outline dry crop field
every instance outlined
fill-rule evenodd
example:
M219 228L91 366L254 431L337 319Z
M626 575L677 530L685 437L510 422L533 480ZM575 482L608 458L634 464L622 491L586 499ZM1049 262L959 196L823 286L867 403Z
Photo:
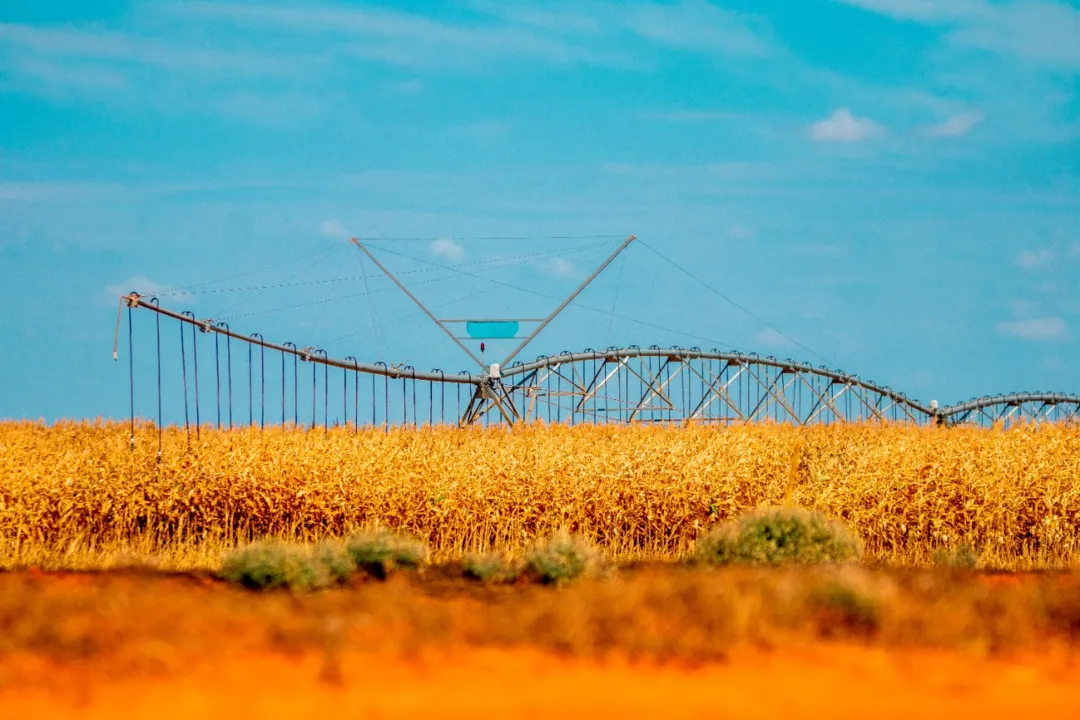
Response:
M126 424L0 423L0 577L0 715L14 717L67 715L292 716L331 712L387 717L664 716L867 716L1074 717L1080 714L1080 571L1080 427L1047 426L992 430L891 425L687 427L521 427L508 429L202 430L189 441L183 429L164 429L159 464L157 428L139 424L132 453ZM805 508L838 520L861 539L862 560L768 567L703 562L714 526L731 527L764 507ZM358 561L333 582L255 591L226 580L267 576L266 553L237 562L251 542L273 539L296 551L286 561L357 559L371 548L354 547L357 530L375 525L401 530L426 548L424 562L377 573ZM550 585L534 572L475 578L473 552L530 564L541 542L564 529L592 546L600 558L592 573Z
M469 551L496 549L517 553L561 527L593 540L612 559L679 559L708 528L760 506L789 505L815 509L846 522L864 541L868 557L891 564L927 564L939 553L966 547L980 553L985 567L1014 569L1072 566L1080 549L1080 427L1041 426L1006 430L867 425L798 428L765 424L733 427L525 427L514 429L295 430L285 429L216 431L205 428L188 444L182 428L164 430L162 461L157 463L157 431L141 424L132 453L126 424L4 423L0 425L0 566L80 567L109 565L113 556L148 558L166 568L214 567L222 549L262 536L309 542L375 523L406 531L429 543L436 560L452 560Z

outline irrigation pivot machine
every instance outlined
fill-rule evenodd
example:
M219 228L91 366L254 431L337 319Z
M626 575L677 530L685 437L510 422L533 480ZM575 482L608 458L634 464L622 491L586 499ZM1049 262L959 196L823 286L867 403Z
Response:
M224 319L200 319L192 312L163 308L159 298L194 294L190 291L159 292L157 297L133 292L120 298L114 358L118 358L123 318L126 309L130 407L133 435L136 412L136 350L143 356L140 371L156 366L156 419L160 430L166 388L175 411L181 404L188 437L207 421L222 427L275 423L329 427L332 406L335 424L362 426L517 423L541 420L551 423L651 423L690 422L716 424L768 420L800 425L867 420L885 420L923 424L969 423L1064 422L1080 420L1080 396L1038 392L983 397L947 406L919 402L898 391L837 370L758 354L681 347L631 346L558 353L523 362L517 358L618 258L636 243L706 287L713 288L655 248L632 236L621 240L594 270L544 317L442 316L384 263L370 244L353 237L350 241L363 267L369 261L475 364L475 370L449 374L440 369L425 372L405 364L332 357L322 348L268 340L259 333L239 333ZM136 344L135 311L152 315L153 345ZM485 351L489 342L512 343L512 351L490 363ZM459 267L418 260L441 270L480 277ZM248 287L261 293L290 283ZM140 342L147 328L139 323ZM366 270L362 282L371 290Z

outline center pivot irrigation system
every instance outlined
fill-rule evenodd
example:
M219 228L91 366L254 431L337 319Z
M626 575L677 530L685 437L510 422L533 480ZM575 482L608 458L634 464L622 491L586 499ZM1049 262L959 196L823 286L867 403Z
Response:
M321 399L323 427L330 426L332 370L341 372L341 403L334 422L388 427L393 424L489 424L493 422L644 423L694 422L716 424L768 420L802 425L862 420L897 421L919 424L1070 422L1080 420L1080 396L1039 392L979 398L947 407L921 403L901 393L842 372L769 356L678 347L613 347L561 353L522 363L516 358L638 238L630 235L546 317L439 317L358 238L350 241L364 259L368 259L477 365L477 371L448 375L440 369L422 373L411 366L360 362L353 356L335 360L322 349L267 341L258 333L246 335L233 331L227 323L163 308L157 298L133 292L121 298L114 357L118 354L123 309L127 308L131 423L134 437L135 409L134 310L147 310L154 314L157 374L157 414L159 437L163 411L162 320L178 324L184 421L189 437L202 426L207 381L200 390L199 339L203 337L204 376L208 336L213 338L213 403L217 427L244 425L242 399L247 399L247 424L266 426L268 415L297 425L306 424L307 407L301 420L301 363L311 368L310 426L317 426ZM519 341L500 362L485 362L486 341ZM645 243L637 241L660 258L714 292L713 288ZM469 347L466 340L480 341L480 356ZM280 388L280 414L274 396ZM166 327L165 336L178 337Z

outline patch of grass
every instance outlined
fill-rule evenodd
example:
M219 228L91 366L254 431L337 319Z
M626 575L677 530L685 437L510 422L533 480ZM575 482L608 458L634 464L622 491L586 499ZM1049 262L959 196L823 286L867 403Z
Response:
M856 535L841 522L827 518L820 512L789 508L773 508L750 513L713 530L698 542L696 557L700 561L717 565L724 565L736 563L763 565L836 563L859 559L862 555L862 544Z
M302 546L270 541L251 544L236 549L225 556L217 574L222 578L250 589L288 588L294 590L311 590L326 585L328 580L326 569Z
M345 549L356 567L380 579L385 579L390 572L400 569L417 569L427 560L429 553L427 546L418 539L383 528L377 528L357 533L348 538L345 544Z
M463 558L462 565L464 573L467 577L485 582L514 582L520 573L520 565L512 560L504 553L475 553L467 555Z
M536 546L524 558L527 569L535 573L543 582L560 584L597 571L601 564L602 556L597 548L584 539L565 532L560 532Z

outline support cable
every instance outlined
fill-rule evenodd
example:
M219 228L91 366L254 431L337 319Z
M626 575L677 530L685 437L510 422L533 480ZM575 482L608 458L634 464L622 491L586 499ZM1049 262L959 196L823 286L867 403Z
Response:
M835 365L821 355L802 343L783 332L763 318L759 316L718 290L712 285L701 279L679 264L669 258L644 241L639 241L641 245L680 272L712 292L725 301L778 334L790 342L826 363L835 366Z

